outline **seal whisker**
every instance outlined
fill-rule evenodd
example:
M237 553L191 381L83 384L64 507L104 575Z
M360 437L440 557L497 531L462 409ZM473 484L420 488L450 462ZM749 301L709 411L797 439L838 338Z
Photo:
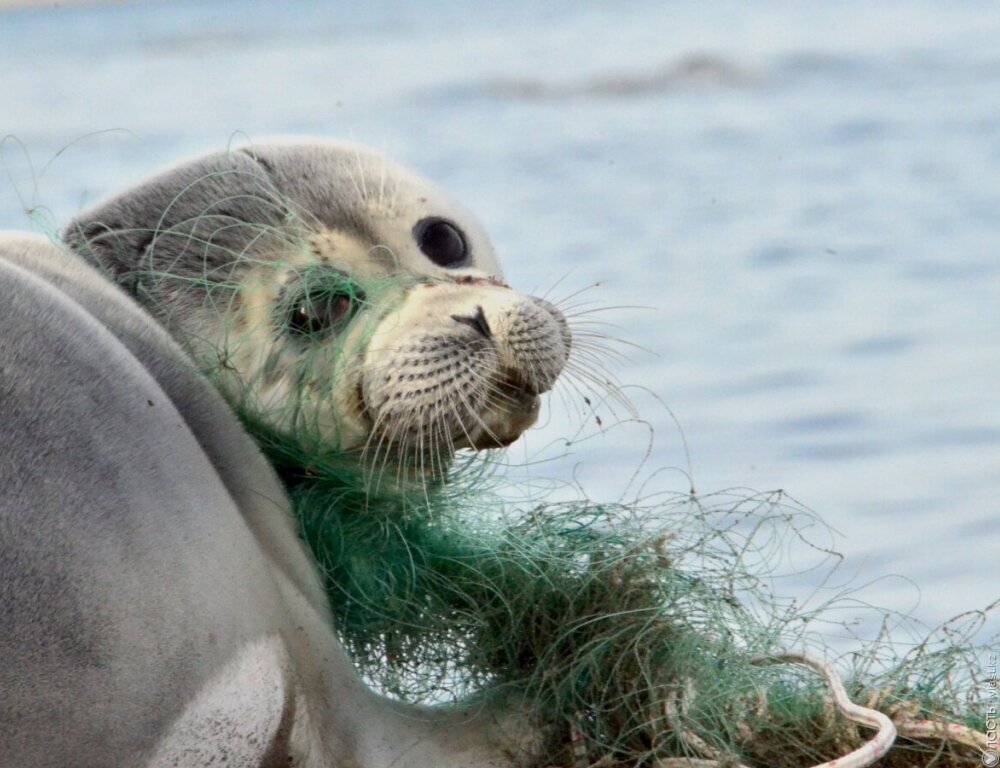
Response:
M637 409L621 388L610 379L603 379L588 370L578 368L569 364L565 371L567 381L577 381L587 390L593 393L599 393L610 398L612 402L617 402L625 409L630 418L636 418L638 414Z

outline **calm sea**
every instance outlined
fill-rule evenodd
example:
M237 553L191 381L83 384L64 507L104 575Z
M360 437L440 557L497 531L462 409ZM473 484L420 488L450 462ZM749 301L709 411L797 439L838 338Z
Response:
M0 226L53 228L81 206L185 155L274 134L314 134L372 143L442 183L486 222L514 285L598 308L607 333L634 344L611 369L628 390L642 420L569 386L550 399L542 428L509 451L512 473L579 482L593 498L635 494L628 479L666 467L651 483L661 490L708 492L725 488L784 489L837 529L830 545L847 556L837 581L872 582L862 597L932 623L1000 598L1000 6L991 2L757 0L753 3L649 0L479 3L444 0L423 3L229 0L0 11L0 135L9 134L3 145Z

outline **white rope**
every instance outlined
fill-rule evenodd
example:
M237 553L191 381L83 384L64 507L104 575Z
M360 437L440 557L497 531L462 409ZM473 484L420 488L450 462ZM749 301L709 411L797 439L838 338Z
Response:
M756 665L763 665L777 663L797 663L808 667L825 676L833 695L834 703L847 719L877 729L877 734L861 747L843 756L810 768L867 768L887 753L893 745L897 734L896 727L890 718L879 711L858 705L849 699L840 676L833 666L820 656L810 651L788 651L779 651L773 655L753 657L749 662Z
M968 726L931 720L907 720L897 724L899 735L913 739L938 739L962 744L985 752L989 746L986 734L976 731Z
M833 666L818 654L808 651L785 650L766 656L754 656L749 663L759 666L771 664L792 663L801 664L825 676L831 691L834 705L849 720L875 729L878 733L861 747L845 755L808 768L867 768L884 756L892 748L897 736L897 726L885 713L854 703L848 696L840 675ZM678 694L672 691L664 706L666 716L680 736L694 748L713 759L688 757L676 758L660 758L653 764L658 768L733 768L732 758L725 758L692 732L682 729L679 723ZM986 748L987 736L964 725L926 720L902 720L898 725L898 735L917 740L937 739L961 744L982 750ZM586 752L580 753L578 745L574 744L577 767L585 763ZM571 731L582 742L582 733L576 734Z

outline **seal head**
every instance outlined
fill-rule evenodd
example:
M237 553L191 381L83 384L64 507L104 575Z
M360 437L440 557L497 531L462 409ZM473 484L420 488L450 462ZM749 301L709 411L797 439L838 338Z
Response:
M338 143L277 142L208 155L174 167L82 213L66 228L65 239L76 250L109 272L168 328L230 399L266 419L277 430L313 435L339 452L357 451L375 461L404 460L429 472L461 448L482 449L507 445L538 419L539 395L551 389L568 360L573 340L564 316L550 302L514 291L506 284L492 246L477 220L427 180L368 148Z

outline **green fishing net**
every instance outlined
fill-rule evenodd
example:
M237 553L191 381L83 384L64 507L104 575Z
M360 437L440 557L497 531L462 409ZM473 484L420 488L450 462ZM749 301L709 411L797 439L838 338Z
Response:
M316 440L297 441L268 427L262 417L243 411L243 419L285 481L306 539L321 569L342 640L365 676L378 688L410 702L443 702L501 690L514 693L536 714L546 741L540 765L684 765L807 766L834 759L861 746L872 733L844 718L833 706L826 681L805 667L761 664L761 658L807 642L809 627L837 609L836 599L807 612L773 595L767 568L784 540L817 525L816 518L781 492L758 494L677 495L636 503L552 502L512 510L497 490L503 481L488 461L466 457L445 476L406 484L378 483L348 457L302 448ZM903 651L885 639L844 657L850 696L903 722L925 724L919 739L900 736L881 766L968 766L980 764L979 734L943 740L926 721L954 724L984 731L988 693L975 685L985 649L968 644L976 625L974 615Z

